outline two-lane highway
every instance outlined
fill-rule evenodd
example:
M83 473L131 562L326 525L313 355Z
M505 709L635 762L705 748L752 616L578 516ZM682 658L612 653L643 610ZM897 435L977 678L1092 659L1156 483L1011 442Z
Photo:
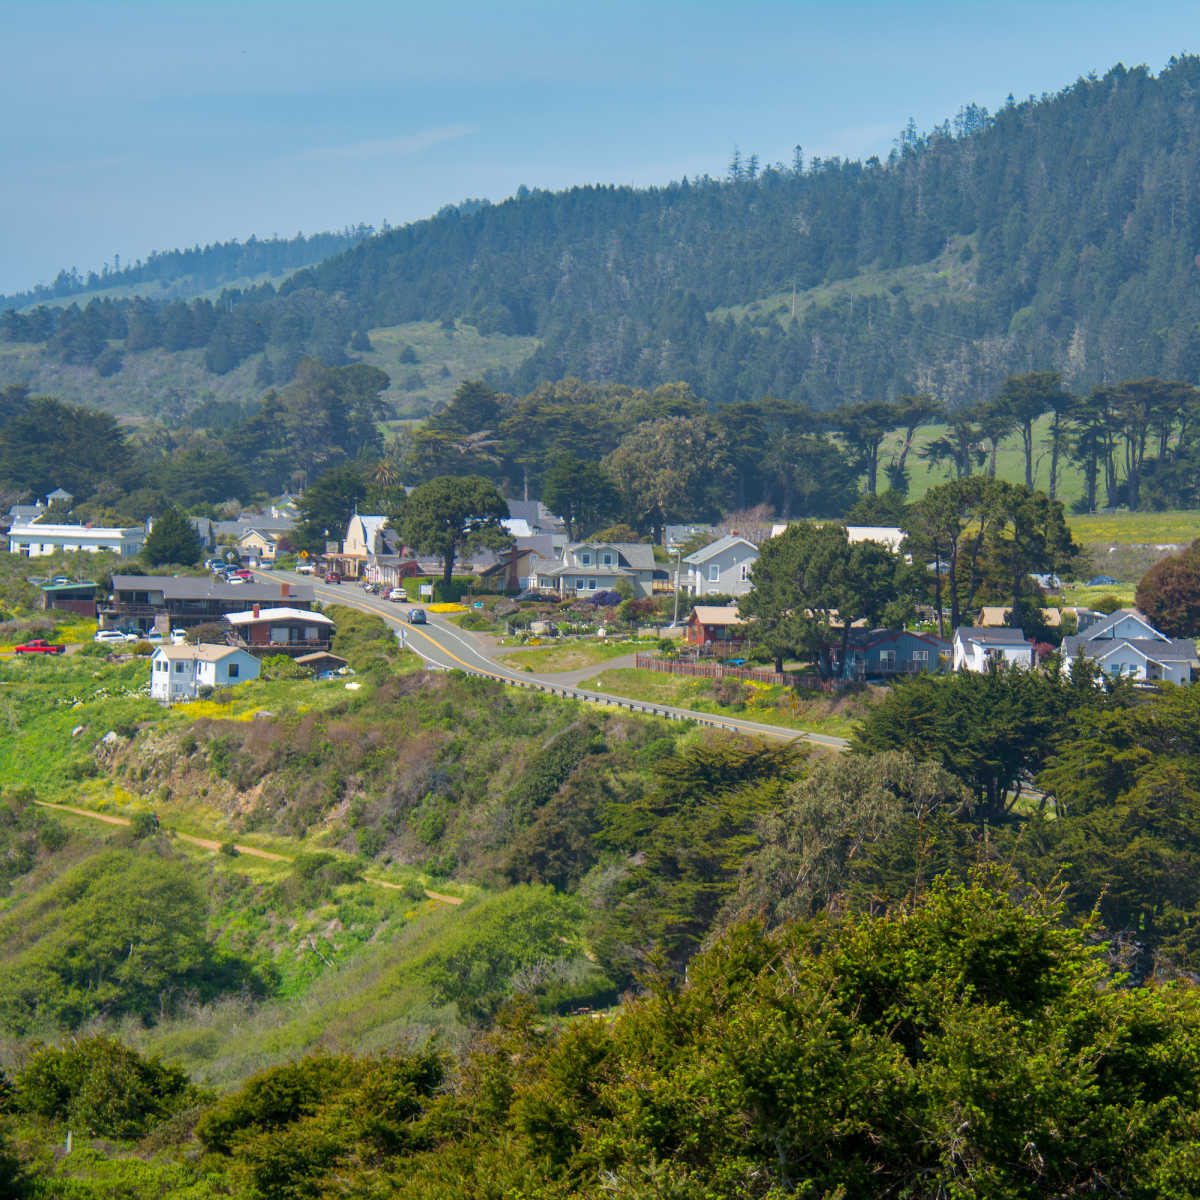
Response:
M400 605L363 590L358 584L329 585L318 579L279 571L256 576L262 583L277 580L294 585L312 585L317 600L329 604L341 604L380 616L390 627L401 632L405 644L434 669L459 669L520 687L531 687L569 698L677 720L690 720L717 728L783 740L803 740L829 749L842 750L848 745L847 739L812 732L786 729L764 723L628 699L563 683L551 674L534 674L505 665L485 653L482 639L454 625L441 616L427 611L428 625L412 625L404 618L413 606ZM606 667L600 663L597 674Z

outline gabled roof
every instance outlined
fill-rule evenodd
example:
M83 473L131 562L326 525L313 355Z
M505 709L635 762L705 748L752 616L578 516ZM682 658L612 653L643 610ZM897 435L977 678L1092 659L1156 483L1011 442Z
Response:
M628 543L593 541L569 543L565 549L563 561L575 556L578 552L585 549L598 550L610 549L616 551L620 565L639 570L653 570L655 566L653 547L645 543Z
M278 535L273 532L259 529L256 525L246 530L241 536L240 541L253 534L257 534L262 540L273 543L278 542Z
M695 618L698 623L706 625L718 625L741 624L745 622L745 618L741 617L737 606L712 606L698 605L693 607L691 616Z
M307 623L325 624L332 627L335 623L330 618L320 613L288 607L273 607L269 608L261 608L257 614L252 610L224 615L224 620L235 626L239 626L273 621L294 620L301 620Z
M704 547L683 558L683 562L695 565L699 565L720 554L736 546L743 546L757 557L758 549L751 541L738 535L726 534Z
M1064 657L1073 658L1081 652L1087 657L1103 661L1124 649L1129 649L1142 658L1161 663L1168 662L1182 662L1200 664L1200 660L1195 643L1185 639L1170 639L1116 638L1090 639L1086 636L1064 638L1062 645Z
M164 658L170 661L198 661L215 662L220 661L233 654L246 653L242 648L228 645L204 644L200 645L178 645L162 646L156 649L152 657Z
M1119 609L1106 618L1087 628L1081 635L1083 640L1090 641L1112 639L1112 631L1122 620L1131 619L1143 625L1151 636L1151 640L1170 641L1167 637L1154 628L1145 614L1135 609Z

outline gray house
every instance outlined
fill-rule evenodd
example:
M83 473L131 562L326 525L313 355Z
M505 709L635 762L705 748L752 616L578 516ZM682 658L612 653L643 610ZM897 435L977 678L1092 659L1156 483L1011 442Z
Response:
M953 669L985 672L996 667L1005 666L1032 668L1034 664L1034 645L1027 641L1021 629L961 627L953 632Z
M539 566L536 577L536 585L539 590L554 592L562 597L575 596L586 597L599 591L615 589L619 579L626 579L631 586L635 597L648 597L656 590L670 590L670 574L656 565L652 546L640 543L583 542L567 544L560 559L550 568Z
M1139 682L1157 682L1190 683L1200 675L1200 663L1195 642L1185 639L1172 639L1154 628L1146 617L1137 610L1118 610L1106 619L1090 627L1080 635L1062 639L1063 656L1069 660L1081 655L1095 660L1107 676L1129 678Z
M716 594L743 595L751 590L749 573L758 556L758 548L750 541L737 535L726 535L682 559L687 572L681 579L681 585L697 597Z
M835 675L847 679L885 678L900 675L937 673L946 669L952 651L949 643L933 635L904 630L874 629L851 629L844 662L840 643L831 648L831 664Z

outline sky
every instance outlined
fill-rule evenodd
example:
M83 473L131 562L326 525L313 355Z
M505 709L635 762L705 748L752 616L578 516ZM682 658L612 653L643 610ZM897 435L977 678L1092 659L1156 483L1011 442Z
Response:
M418 220L467 197L500 201L523 186L554 189L589 183L656 185L687 176L724 175L735 146L764 163L789 162L798 143L806 156L885 157L910 116L925 131L973 101L995 111L1007 98L1052 92L1119 62L1161 70L1171 55L1200 51L1200 10L1183 2L1084 0L935 0L728 0L608 0L601 5L535 0L389 0L0 0L0 295L49 281L63 268L93 269L192 244Z

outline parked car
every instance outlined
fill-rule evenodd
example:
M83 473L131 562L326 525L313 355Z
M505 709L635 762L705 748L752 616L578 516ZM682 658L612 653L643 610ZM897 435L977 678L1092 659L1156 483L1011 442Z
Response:
M337 572L328 572L325 577L324 581L328 584L336 584L340 585L342 581L341 575Z
M304 575L313 575L315 572L315 567L312 563L306 562L302 562L295 568L297 573Z
M414 608L407 613L406 618L410 624L427 624L427 618L425 610L420 608Z
M175 645L184 644L186 641L186 630L176 628L170 631L170 637L171 643Z
M43 639L35 639L29 642L14 647L16 654L61 654L65 652L65 645L51 643Z
M408 603L408 597L407 593L403 587L393 587L387 593L385 598L392 602Z
M144 640L153 645L159 645L164 643L167 639L166 635L156 629L147 630Z
M119 629L110 629L106 630L99 630L93 637L94 642L102 644L122 644L138 640L139 635L131 634Z
M1108 586L1118 585L1118 581L1113 577L1109 575L1098 575L1088 580L1087 587Z

